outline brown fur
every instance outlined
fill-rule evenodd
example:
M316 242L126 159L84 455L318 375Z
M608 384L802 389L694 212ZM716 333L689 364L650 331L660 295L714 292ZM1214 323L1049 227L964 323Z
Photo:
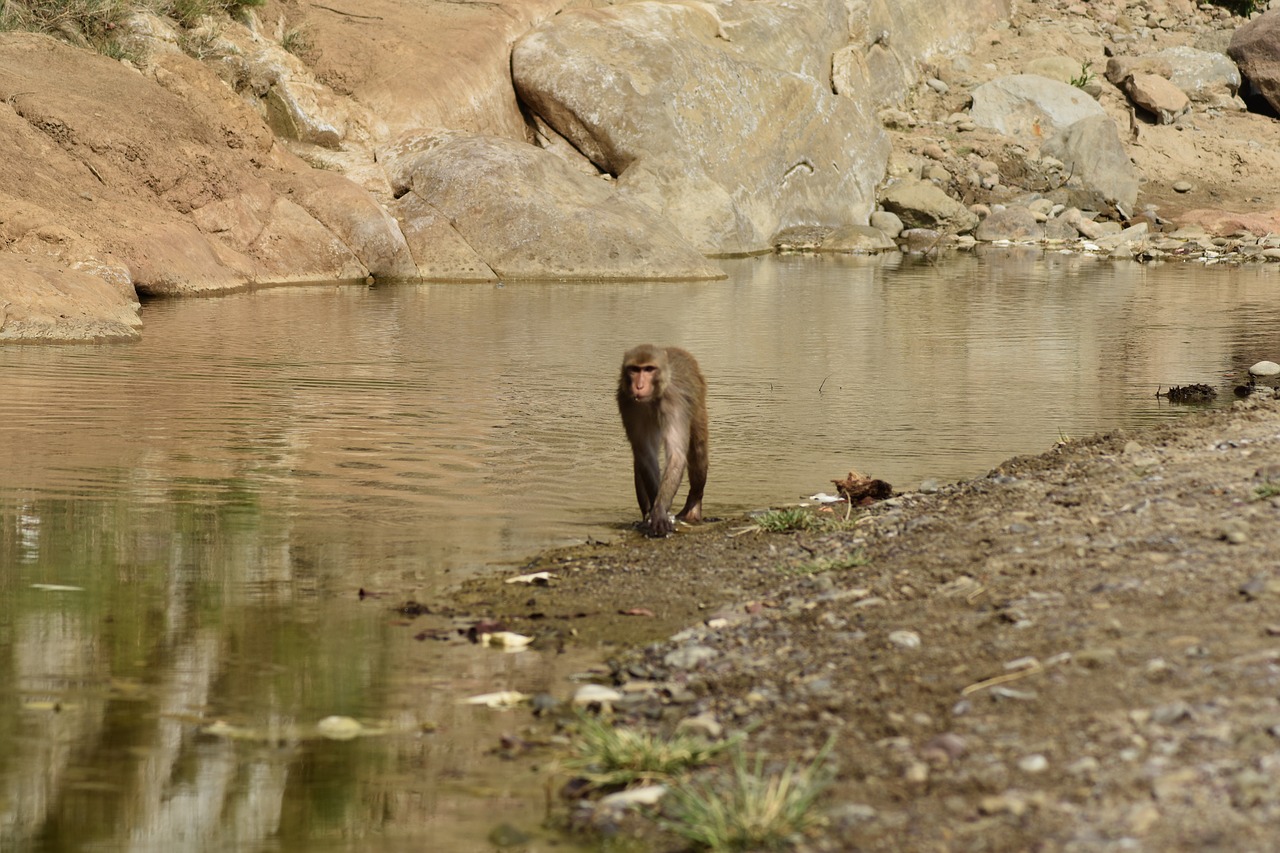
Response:
M664 536L673 532L670 509L687 468L690 486L687 501L677 517L688 522L702 521L701 507L708 469L708 419L706 405L707 384L694 357L684 349L644 344L629 350L624 356L617 394L618 407L633 453L636 496L644 519L643 526L650 536ZM659 448L665 455L666 470L660 470Z

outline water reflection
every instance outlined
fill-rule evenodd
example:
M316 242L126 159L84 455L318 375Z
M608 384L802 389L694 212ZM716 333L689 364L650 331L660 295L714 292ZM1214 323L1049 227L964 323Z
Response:
M425 600L456 575L519 560L541 546L613 534L635 514L626 449L610 396L622 350L642 340L683 344L698 355L712 383L713 453L707 510L714 514L783 501L823 488L853 467L900 485L977 475L1011 454L1041 451L1057 439L1177 415L1153 395L1158 386L1204 382L1226 390L1251 362L1280 353L1280 303L1274 270L1116 264L1079 256L1004 252L934 266L858 258L765 258L733 262L727 282L315 288L146 305L144 341L135 345L0 348L0 638L0 724L11 747L0 761L0 850L367 849L371 837L389 849L486 849L480 838L497 813L536 827L540 783L522 763L500 766L483 756L509 721L455 704L460 694L559 686L561 662L536 654L483 654L414 638L420 626L390 611L403 598ZM337 713L388 729L383 736L338 744L315 736L316 721ZM201 734L201 727L219 718L255 736L238 739ZM361 602L359 587L387 595Z

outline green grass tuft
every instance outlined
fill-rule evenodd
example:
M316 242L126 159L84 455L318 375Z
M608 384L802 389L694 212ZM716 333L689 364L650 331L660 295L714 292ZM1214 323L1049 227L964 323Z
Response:
M707 762L738 741L734 739L714 743L693 735L678 733L666 738L649 733L614 726L595 718L580 715L577 736L574 740L576 755L566 761L566 768L597 787L612 787L675 777Z
M792 846L802 839L805 833L822 825L826 817L815 808L817 800L830 783L833 773L825 766L834 741L830 739L812 762L802 768L790 762L780 773L766 774L762 757L758 753L753 763L747 761L740 750L734 750L731 774L726 778L678 784L671 789L670 817L662 822L666 828L700 847L714 851L780 849Z

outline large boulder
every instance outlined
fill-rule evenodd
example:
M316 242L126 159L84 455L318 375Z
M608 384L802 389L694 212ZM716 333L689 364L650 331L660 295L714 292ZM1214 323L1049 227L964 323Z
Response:
M896 214L907 228L921 228L934 229L955 233L966 233L979 224L979 217L958 201L947 195L941 188L929 181L909 177L891 181L882 191L880 200L884 210Z
M521 100L604 171L617 177L620 190L667 216L692 243L707 254L735 254L769 249L773 234L791 226L865 224L890 149L886 134L859 101L834 95L823 80L768 65L738 53L726 42L721 20L703 4L640 2L611 7L567 11L541 25L515 44L511 67ZM794 35L786 31L776 34L780 41Z
M978 126L1035 143L1042 141L1083 118L1107 115L1102 106L1084 91L1069 84L1032 74L1018 74L997 78L974 89L970 117Z
M722 271L682 238L677 229L650 209L621 195L608 180L586 176L554 155L537 147L504 138L443 132L402 139L389 166L397 193L411 192L418 200L402 208L421 221L432 211L438 212L437 228L447 223L486 266L500 277L518 279L709 279L725 277ZM444 274L438 277L483 278L485 269L476 267L459 276Z
M1193 101L1207 103L1225 103L1235 95L1241 84L1240 72L1235 63L1224 54L1185 46L1176 46L1140 56L1119 56L1109 58L1105 74L1108 80L1119 88L1126 89L1126 81L1138 74L1155 74L1168 80L1180 89Z
M1072 185L1077 185L1100 200L1103 206L1119 206L1126 214L1133 211L1139 189L1140 177L1120 139L1118 130L1113 120L1105 114L1079 120L1056 133L1043 143L1040 150L1042 155L1054 157L1063 163Z
M1269 103L1273 110L1280 111L1280 9L1272 9L1249 21L1236 30L1229 45L1228 54L1238 65L1243 75Z
M1159 75L1138 73L1127 78L1123 89L1134 104L1153 116L1159 124L1171 124L1190 109L1190 100L1187 94L1167 79Z

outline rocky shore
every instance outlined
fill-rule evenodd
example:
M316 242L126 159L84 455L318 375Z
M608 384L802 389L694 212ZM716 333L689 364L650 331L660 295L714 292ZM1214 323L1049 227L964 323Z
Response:
M1180 0L901 2L888 7L830 0L803 6L689 2L567 3L562 0L511 0L482 4L411 4L400 0L228 2L216 14L171 18L117 4L108 18L50 22L47 33L0 32L0 126L12 147L0 170L0 341L131 339L140 334L140 299L312 281L715 279L719 256L781 251L941 253L987 243L1023 242L1138 261L1269 262L1280 260L1280 122L1275 121L1280 76L1271 60L1280 37L1280 9L1243 18L1224 6Z
M1230 407L1150 429L1063 442L1041 456L1012 459L981 478L930 493L908 492L854 514L850 527L830 532L763 533L744 517L684 530L666 541L644 540L639 534L543 555L527 569L552 573L547 586L515 587L497 578L475 579L459 591L454 605L536 638L537 645L582 644L614 655L600 675L619 725L724 737L746 732L749 751L766 753L773 767L812 758L832 735L835 782L821 802L827 825L802 850L1266 850L1280 840L1280 701L1275 690L1280 656L1280 583L1273 543L1280 501L1280 404L1265 391ZM675 840L653 835L652 826L597 807L582 820L608 832L639 833L649 849L682 849Z

